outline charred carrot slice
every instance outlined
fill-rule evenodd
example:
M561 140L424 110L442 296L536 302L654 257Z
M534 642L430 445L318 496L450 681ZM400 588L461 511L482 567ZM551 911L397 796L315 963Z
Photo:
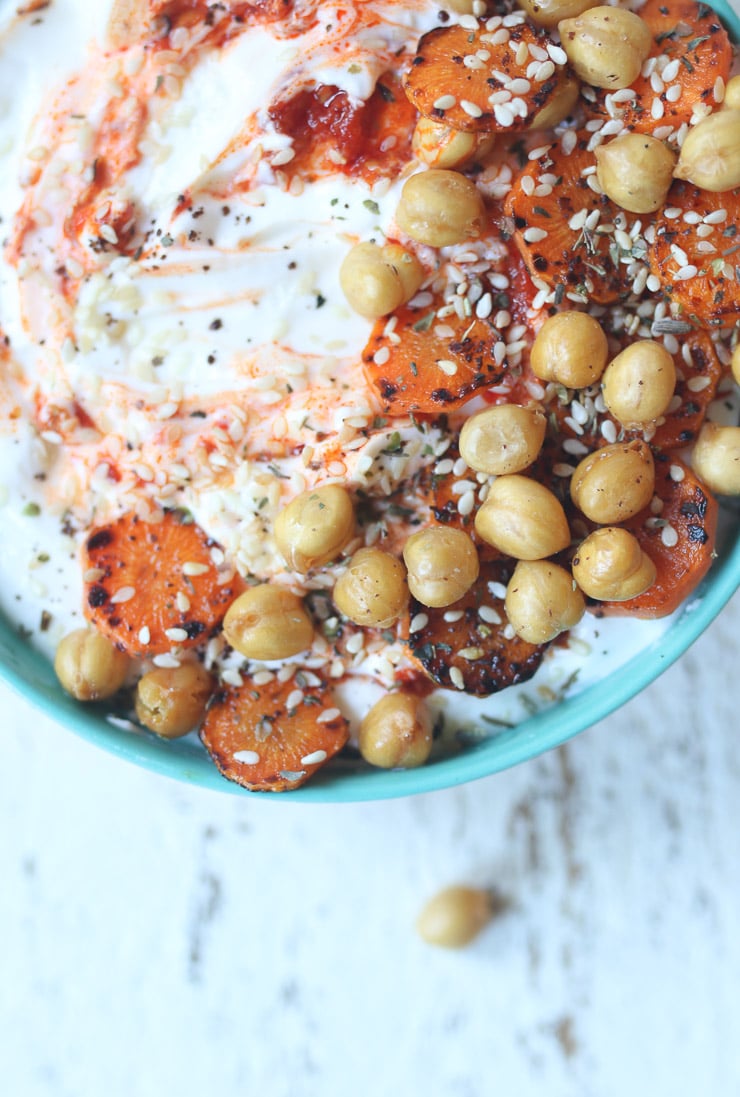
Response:
M632 283L613 233L600 231L604 226L612 225L622 211L604 195L592 189L589 180L594 175L596 164L594 153L587 150L592 135L582 131L572 152L565 155L560 145L553 147L544 161L533 161L514 181L505 201L504 210L507 217L502 228L511 234L531 275L556 288L560 299L564 296L580 301L590 299L599 303L610 303L629 294Z
M486 696L531 678L539 666L547 646L530 644L506 632L507 619L504 611L503 594L514 567L514 561L498 560L482 564L478 581L464 597L446 609L431 609L412 599L410 609L410 623L416 627L409 637L410 653L430 677L441 686L480 696Z
M334 705L327 683L319 678L319 685L301 688L293 681L281 682L276 679L258 687L252 679L246 679L242 686L225 688L217 693L201 728L200 737L219 770L226 778L253 791L280 791L299 787L338 752L348 742L349 724Z
M658 454L656 458L656 496L661 501L662 509L650 508L623 524L635 534L643 549L657 567L657 578L652 587L642 595L624 602L601 602L595 612L649 618L659 618L674 612L691 594L710 568L714 555L718 508L717 502L688 467L673 456Z
M462 406L480 387L501 383L506 371L502 354L496 359L495 344L503 343L501 334L490 321L467 316L461 318L456 314L439 319L436 312L445 305L441 298L423 308L406 305L395 311L391 319L382 318L376 322L363 354L367 377L380 394L387 416L406 416L409 412L436 413Z
M689 318L704 326L722 326L730 324L740 317L740 188L721 193L702 191L685 181L673 183L666 206L656 217L654 241L649 245L648 256L651 270L660 279L668 296L680 305Z
M215 546L195 523L186 521L181 514L169 510L158 523L147 523L134 514L126 514L112 523L95 528L87 539L82 552L85 615L97 629L130 655L149 656L164 653L175 647L193 647L209 637L219 625L229 605L244 587L238 576L224 582L210 554Z
M676 130L689 123L696 105L705 104L713 109L717 107L730 72L733 52L728 36L716 14L708 5L690 0L648 0L638 13L653 33L653 47L643 69L649 75L641 75L631 86L632 98L597 91L593 113L609 118L620 118L626 128L643 133L653 133L657 130Z
M478 20L475 28L472 18L461 25L438 28L422 36L404 82L406 94L421 114L459 130L477 132L513 132L528 129L543 109L553 102L571 76L564 53L552 43L544 31L533 28L523 17L513 25L513 17L507 17L505 27L501 16Z

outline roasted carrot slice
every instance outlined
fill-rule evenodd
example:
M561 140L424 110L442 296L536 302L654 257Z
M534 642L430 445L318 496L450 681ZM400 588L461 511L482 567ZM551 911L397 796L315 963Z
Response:
M702 191L686 182L674 182L669 194L666 206L656 217L654 241L649 245L648 256L651 270L662 281L664 289L671 299L680 304L690 319L704 326L728 326L740 318L740 188L720 193Z
M412 598L410 606L410 622L418 627L409 635L409 650L427 674L441 686L480 696L486 696L531 678L539 666L547 646L530 644L515 636L509 637L501 588L507 584L516 561L498 560L482 563L479 580L463 598L445 609L428 608Z
M177 647L193 647L209 637L219 625L229 605L244 587L238 575L223 583L210 551L216 547L196 524L187 521L176 511L163 512L160 522L149 523L130 513L108 524L95 528L88 537L82 552L84 579L84 613L93 625L122 649L133 656L150 656L163 653Z
M504 209L507 218L502 226L513 238L531 275L554 287L563 287L559 295L575 295L576 300L609 303L628 295L631 290L631 281L613 232L600 232L600 226L612 225L622 211L604 195L593 190L588 181L595 171L596 163L594 153L587 150L592 134L582 131L572 152L566 155L559 144L551 149L546 159L532 162L516 178L505 200Z
M656 496L662 501L662 508L657 515L651 507L623 524L635 534L643 549L657 567L657 578L652 587L641 595L628 601L599 603L594 612L614 615L659 618L674 612L689 596L709 570L714 556L718 507L715 499L687 466L673 456L656 454Z
M437 313L445 302L440 298L431 304L421 307L402 306L392 316L391 321L386 317L377 321L363 353L368 378L383 399L385 415L406 416L409 412L436 413L462 406L480 387L499 384L507 372L502 356L498 361L493 350L502 340L501 334L490 321L467 316L462 319L456 314L439 319Z
M281 791L298 787L306 781L344 746L349 736L349 724L334 705L327 683L312 673L311 678L320 682L317 686L300 688L295 681L281 682L276 678L269 683L257 686L252 679L246 679L242 686L225 688L216 694L200 731L201 739L221 773L231 781L255 791Z
M434 29L420 38L416 54L404 78L406 94L421 114L459 130L478 132L512 132L528 129L562 90L571 76L564 53L552 43L545 31L536 29L526 22L523 15L520 22L504 28L502 16L478 20L478 27L458 25Z
M626 128L643 133L654 133L656 129L675 130L690 122L696 104L706 104L714 109L718 105L714 87L723 88L729 76L732 59L732 49L728 36L715 12L706 4L692 0L648 0L638 13L653 33L653 46L643 71L651 70L647 76L640 76L631 86L632 98L598 90L592 113L608 118L619 117Z

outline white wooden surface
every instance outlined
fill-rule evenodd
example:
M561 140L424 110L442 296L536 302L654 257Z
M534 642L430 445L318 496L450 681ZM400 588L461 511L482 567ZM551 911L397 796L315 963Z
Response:
M738 652L740 595L687 655L639 698L559 751L504 774L466 787L406 801L333 807L244 800L188 789L117 761L60 730L2 688L3 728L0 743L0 1092L12 1097L141 1097L259 1094L263 1097L417 1097L598 1097L696 1097L734 1097L740 1090L737 1034L740 999L740 743ZM411 927L420 906L438 887L456 881L494 883L512 898L512 908L464 953L437 952L417 940Z

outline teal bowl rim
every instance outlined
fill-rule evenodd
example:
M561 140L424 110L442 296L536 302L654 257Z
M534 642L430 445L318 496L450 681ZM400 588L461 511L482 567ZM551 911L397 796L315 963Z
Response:
M317 803L344 803L396 798L444 789L489 776L533 758L560 745L601 720L642 691L681 656L718 615L740 586L740 528L727 534L709 574L662 635L601 681L510 729L496 733L452 757L434 760L419 769L344 773L340 767L320 773L302 788L276 795L249 792L222 777L200 745L190 737L170 744L144 732L125 731L109 722L107 709L100 706L82 707L61 690L49 661L31 646L6 619L0 617L0 678L58 724L120 759L190 785L263 801L297 801ZM724 0L716 0L711 6L729 27L734 39L740 38L740 15Z

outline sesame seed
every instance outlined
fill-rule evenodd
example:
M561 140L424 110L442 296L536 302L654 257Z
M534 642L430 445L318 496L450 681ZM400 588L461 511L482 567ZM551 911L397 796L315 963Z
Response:
M673 103L677 102L681 98L683 90L680 84L673 84L665 91L665 97L668 102Z
M163 653L165 654L155 655L152 661L155 666L167 669L177 669L181 664L180 660L175 656L169 653Z
M554 75L555 71L555 66L551 60L547 60L540 65L534 75L534 81L538 83L542 83Z
M714 211L704 217L704 223L707 225L715 225L723 223L727 218L727 210L723 208Z
M373 358L375 364L379 366L385 365L390 360L390 349L386 346L376 351Z
M485 605L481 605L478 610L478 615L484 623L493 624L502 624L502 619L499 613L492 607Z
M464 679L460 669L453 666L450 670L450 679L453 686L459 690L465 690L465 684Z
M426 628L429 622L428 614L420 613L414 616L410 623L409 630L411 634L419 632Z
M477 31L479 28L479 24L477 18L471 14L462 14L459 19L459 25L468 30Z
M502 126L506 128L510 127L514 121L514 115L508 105L497 102L494 106L494 115L498 123Z
M567 53L561 48L553 43L549 43L546 48L551 60L556 64L563 65L567 64Z
M485 653L481 647L475 646L471 646L459 650L458 654L460 657L469 661L474 661L483 657Z
M454 95L446 94L439 97L433 104L434 108L438 110L448 110L455 106L457 101Z
M454 376L458 371L458 367L456 363L450 360L441 359L437 360L437 364L444 373L449 376Z
M548 234L547 230L542 229L535 226L532 226L523 232L523 237L526 242L535 243L539 242L547 238Z
M475 495L474 491L470 490L461 495L457 505L458 512L461 516L465 517L472 513L475 506Z
M718 76L714 84L713 91L713 97L716 103L720 105L723 101L725 96L725 82L722 76Z
M103 578L105 574L105 570L98 568L92 568L86 570L84 573L83 578L85 582L93 583Z
M667 547L674 547L678 542L678 532L670 523L666 523L661 530L661 542Z
M295 153L294 149L290 147L286 147L275 154L271 161L273 167L281 166L287 164L295 158Z
M138 639L140 643L144 645L149 645L151 637L150 630L148 626L143 626L139 631L138 635Z
M304 700L304 692L300 689L296 689L291 691L286 700L286 706L288 710L296 709Z
M617 441L617 429L615 423L611 420L604 420L601 425L600 430L601 435L608 443L612 444Z
M453 472L456 477L460 477L464 475L467 471L468 467L464 459L461 457L455 461L453 468Z
M463 99L464 100L460 100L460 105L463 111L472 118L478 118L482 116L483 112L479 106L471 101Z
M526 95L532 88L529 80L519 77L506 84L506 88L515 96Z
M346 649L348 653L354 655L359 653L362 649L364 645L364 635L361 633L356 633L350 637L346 643Z
M188 639L188 632L184 629L175 627L165 630L166 637L173 643L182 643Z
M301 758L301 765L317 765L326 760L328 756L326 751L322 750L316 750Z
M526 42L523 41L519 43L515 56L515 61L518 67L522 67L526 62L529 55L528 47Z
M131 600L136 594L135 588L128 586L119 588L110 598L110 604L122 604Z
M255 765L260 762L260 758L259 754L251 750L241 750L235 752L233 755L233 760L246 765Z
M698 268L694 265L689 264L679 269L674 277L676 281L683 281L688 280L696 276L698 272Z
M190 561L184 563L182 570L184 575L192 577L203 575L209 571L209 566L201 563Z
M273 681L276 675L272 671L266 670L256 672L251 678L255 685L260 686L266 685Z
M703 391L711 384L711 379L706 376L698 376L689 379L686 386L689 391L696 393Z

